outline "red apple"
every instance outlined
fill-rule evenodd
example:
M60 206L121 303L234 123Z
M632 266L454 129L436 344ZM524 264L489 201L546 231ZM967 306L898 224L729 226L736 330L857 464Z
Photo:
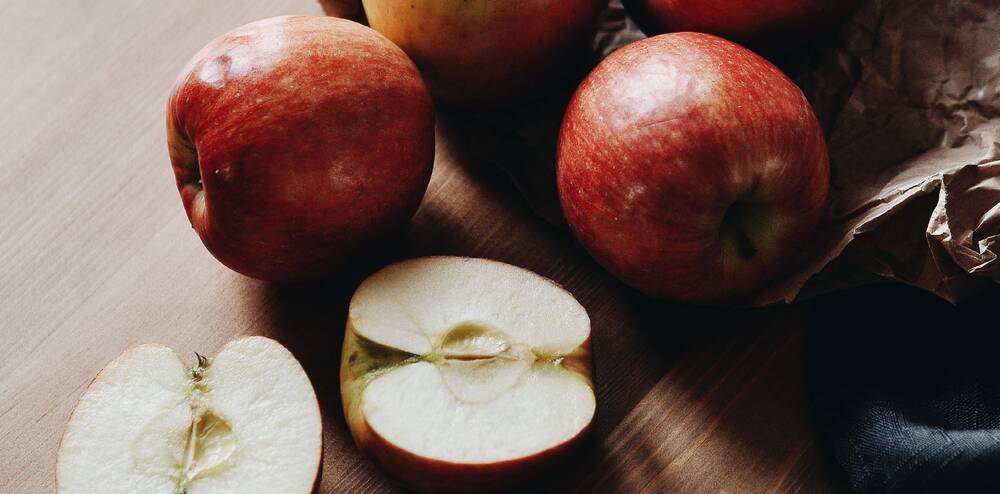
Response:
M626 7L648 35L674 31L693 31L710 33L738 40L761 40L790 34L799 35L808 35L819 27L830 25L851 9L859 4L860 0L624 0Z
M655 297L696 301L719 301L747 295L758 289L789 265L813 230L823 210L828 188L828 155L821 128L804 94L777 68L749 50L715 36L696 33L676 33L649 38L624 47L603 61L583 82L570 103L560 132L557 173L559 194L569 224L582 244L602 265L625 282Z
M317 0L326 15L348 19L356 20L362 17L363 10L362 9L361 0Z
M359 24L333 17L295 17L272 18L242 26L209 43L185 68L171 92L167 112L167 131L170 156L187 216L209 251L227 266L246 275L265 280L292 281L322 277L341 268L378 239L404 225L417 208L428 183L434 156L434 119L432 101L416 67L402 51L378 33Z
M551 470L581 445L597 412L594 390L589 315L573 295L549 280L527 270L492 260L448 257L411 259L387 266L360 284L350 303L341 359L340 386L345 417L357 445L403 486L418 492L509 492L516 484Z
M517 101L531 95L537 95L540 89L571 68L595 34L597 19L608 0L365 0L363 4L370 25L396 43L409 54L420 68L433 94L443 100L454 104L490 107Z

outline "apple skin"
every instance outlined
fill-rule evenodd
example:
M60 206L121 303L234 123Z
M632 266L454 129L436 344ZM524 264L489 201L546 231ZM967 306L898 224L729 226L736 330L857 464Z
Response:
M417 492L465 494L475 493L505 492L558 466L565 458L578 450L583 438L588 435L592 424L583 429L577 436L554 447L526 458L490 464L459 464L430 459L413 454L387 441L368 426L367 421L351 426L358 446L375 460L384 470L393 474L395 479L406 489Z
M705 32L740 41L774 43L783 38L793 38L810 37L830 26L860 4L860 0L622 0L628 11L646 34L653 35L667 32L686 31Z
M361 0L317 0L326 15L336 17L353 20L360 20L363 16L363 10L361 4Z
M367 364L356 360L365 353L359 351L358 337L349 321L345 337L341 359L340 382L342 404L346 421L357 446L403 487L416 492L469 493L502 492L536 477L557 466L576 452L589 435L593 422L571 439L539 453L514 460L483 464L463 464L427 458L398 447L381 436L370 426L361 409L361 401L365 385L360 383L365 377L355 370ZM571 354L566 356L562 365L582 378L593 388L593 360L590 337Z
M829 183L828 153L820 125L803 93L778 69L748 49L709 34L677 33L657 36L628 45L608 57L583 82L570 103L560 131L557 164L557 182L561 203L572 231L592 256L619 279L653 297L701 302L729 301L753 293L789 266L823 214Z
M363 4L370 26L388 37L409 54L420 68L432 93L443 101L462 106L488 108L517 103L538 95L560 77L575 68L587 53L586 49L596 32L598 16L606 6L606 0L365 0Z
M376 32L355 22L329 17L292 16L267 19L242 26L218 38L201 50L182 72L170 95L167 112L167 133L170 156L177 184L190 222L210 252L225 265L248 276L268 281L298 281L325 277L341 269L382 238L400 229L415 212L427 187L434 160L434 105L416 67L398 47Z

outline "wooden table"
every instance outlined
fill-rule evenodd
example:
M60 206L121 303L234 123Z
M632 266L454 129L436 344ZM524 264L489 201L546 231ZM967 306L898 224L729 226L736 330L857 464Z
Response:
M160 341L184 355L211 353L237 334L264 334L282 341L300 358L314 382L326 420L322 493L389 492L394 488L354 447L342 417L336 375L347 299L357 280L353 278L302 286L281 286L254 281L227 270L209 255L187 223L168 163L163 122L166 95L177 73L189 57L212 37L248 21L280 14L321 12L310 0L175 0L164 2L34 0L0 5L0 303L0 493L53 493L55 454L66 418L95 372L131 344ZM844 479L809 423L803 374L806 307L748 311L697 309L651 301L614 280L578 250L569 236L534 217L502 173L470 158L447 119L440 119L436 168L426 199L395 256L457 254L495 258L532 269L565 285L587 308L593 320L599 406L593 438L579 459L527 487L532 490L614 492L690 492L839 491Z

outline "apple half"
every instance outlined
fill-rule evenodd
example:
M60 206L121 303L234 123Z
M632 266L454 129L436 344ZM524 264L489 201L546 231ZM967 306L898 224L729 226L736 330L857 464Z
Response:
M238 494L310 493L318 484L322 445L322 424L318 405L311 382L294 356L280 344L265 337L248 337L229 342L213 360L199 355L196 367L187 367L172 349L159 345L142 345L129 349L104 368L91 383L68 422L58 454L57 481L58 493L147 494Z
M583 439L595 415L589 315L574 297L557 284L530 271L492 260L451 257L428 257L392 264L363 281L350 302L341 366L341 389L346 418L357 444L404 486L421 491L479 492L503 490L550 467Z

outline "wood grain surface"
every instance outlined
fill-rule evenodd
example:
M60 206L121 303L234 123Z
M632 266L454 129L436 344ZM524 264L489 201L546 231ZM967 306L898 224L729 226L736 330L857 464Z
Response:
M176 190L166 152L163 111L168 90L185 61L211 38L243 23L280 14L320 14L310 0L176 0L161 2L35 0L0 3L0 356L0 493L54 493L54 459L65 421L93 375L128 345L157 341L193 357L194 350L210 354L236 335L263 334L282 341L301 359L320 396L325 428L322 493L392 493L392 483L353 446L340 409L337 374L347 298L360 278L378 265L359 265L355 272L325 283L286 286L258 282L230 272L210 256L188 224ZM457 254L495 258L532 269L561 283L579 298L591 315L597 371L598 413L594 433L581 455L524 489L533 491L650 492L831 492L844 490L843 478L815 431L808 415L804 371L807 306L736 312L653 302L617 282L586 257L567 234L535 218L501 172L475 161L455 133L455 120L439 118L437 164L426 199L405 235L383 260L428 254Z

